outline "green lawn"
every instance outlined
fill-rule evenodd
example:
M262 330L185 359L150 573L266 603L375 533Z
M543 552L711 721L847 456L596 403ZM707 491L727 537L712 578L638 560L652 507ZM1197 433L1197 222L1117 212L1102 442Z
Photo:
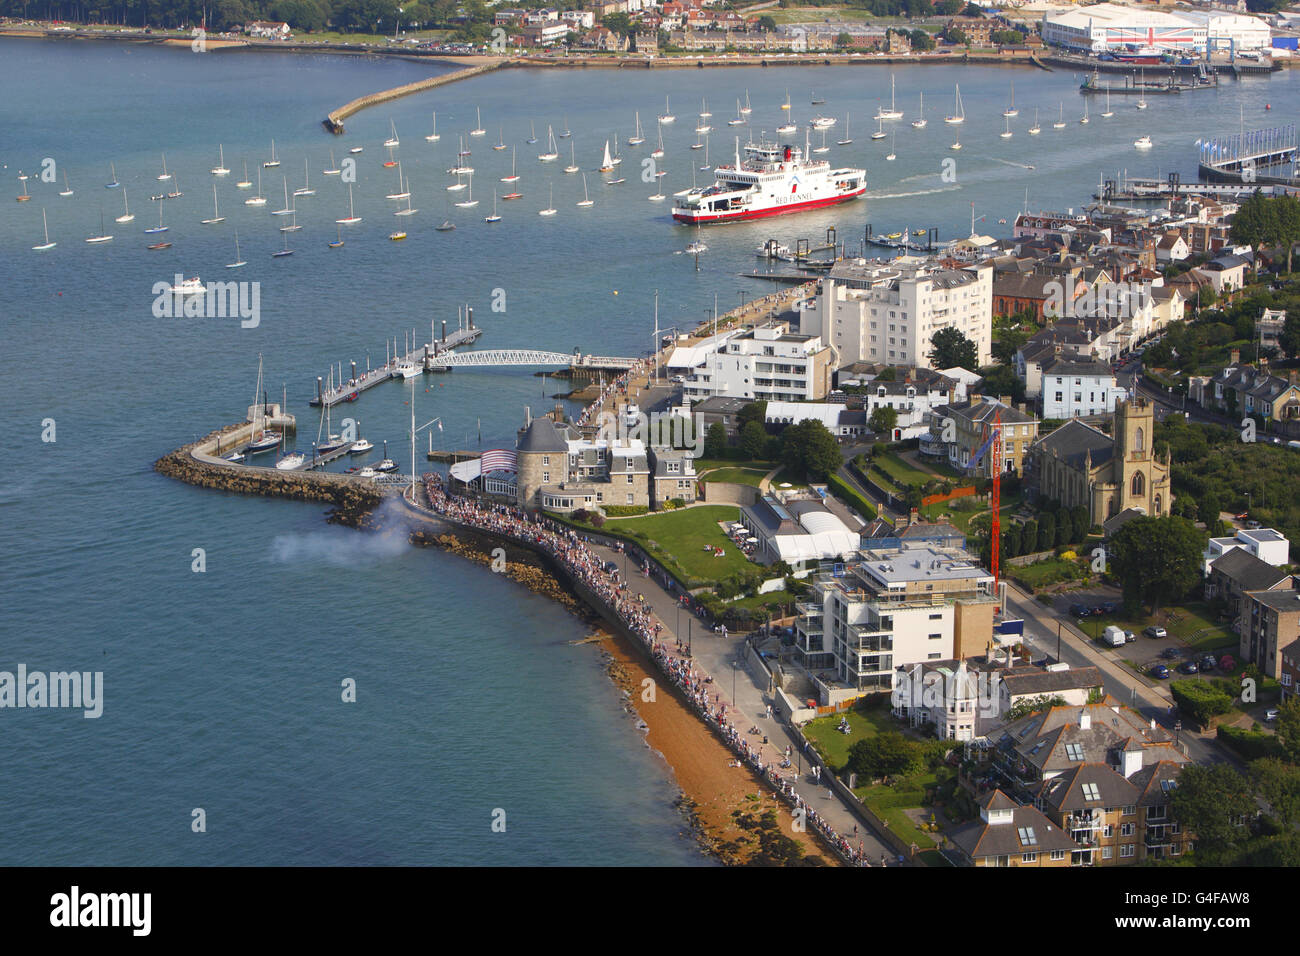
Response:
M888 475L896 484L921 486L935 479L936 475L930 472L922 470L905 461L893 452L882 455L876 456L871 460Z
M1078 579L1078 563L1058 558L1051 558L1025 566L1005 565L1005 573L1024 586L1036 590L1062 581Z
M1166 628L1170 636L1199 652L1226 646L1237 646L1239 638L1226 626L1213 619L1213 612L1203 603L1194 603L1162 609L1157 617L1141 614L1131 619L1126 618L1122 609L1115 614L1088 618L1079 625L1090 635L1097 628L1113 624L1139 634L1148 625L1158 624Z
M652 540L674 557L682 569L692 577L710 581L718 581L755 566L718 527L717 521L736 521L739 516L739 507L727 505L711 505L640 517L608 520L605 527L623 534L644 533L635 535L640 541ZM706 544L725 549L724 557L716 557L704 550Z
M758 487L767 471L747 468L731 467L721 467L702 476L701 480L705 482L724 482L748 485Z
M753 610L770 605L791 605L795 599L787 590L780 590L753 596L727 603L725 606L729 608L740 608Z
M850 747L856 742L886 730L899 730L887 709L877 708L866 710L855 708L843 714L835 714L815 719L804 725L804 733L833 770L837 770L846 764ZM837 731L841 716L847 717L852 732L847 735Z

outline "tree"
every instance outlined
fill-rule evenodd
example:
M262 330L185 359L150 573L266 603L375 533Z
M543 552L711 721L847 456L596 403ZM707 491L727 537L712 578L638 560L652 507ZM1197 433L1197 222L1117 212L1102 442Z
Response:
M1003 539L1007 556L1014 557L1022 553L1021 549L1022 543L1021 529L1019 525L1012 524L1003 531Z
M1125 604L1134 604L1143 598L1150 602L1152 615L1156 614L1162 604L1179 599L1200 581L1202 573L1202 555L1206 536L1187 519L1169 516L1159 518L1143 516L1129 521L1118 530L1111 540L1109 559L1111 574L1122 584Z
M1003 719L1004 723L1009 723L1028 715L1041 712L1053 707L1066 706L1067 702L1064 697L1058 696L1041 695L1035 697L1022 700L1009 709Z
M777 31L777 24L774 18L769 15L764 15L759 18L757 23L758 29L762 32L769 33Z
M1220 515L1223 509L1220 499L1214 491L1208 490L1201 496L1198 506L1198 517L1209 529L1220 519Z
M750 459L758 458L762 453L768 437L763 425L754 421L749 421L740 430L740 446L746 457Z
M1284 328L1279 337L1279 343L1288 356L1292 358L1300 358L1300 312L1289 310L1284 324Z
M1021 547L1021 554L1030 554L1039 550L1038 545L1038 539L1039 531L1038 524L1035 520L1031 519L1025 522L1022 528L1021 533L1022 542Z
M944 38L950 43L956 45L968 45L970 41L964 31L959 28L953 27L949 27L944 32Z
M1300 764L1300 699L1293 695L1279 709L1279 714L1276 724L1276 734L1289 761L1294 764Z
M853 39L850 33L844 31L837 34L836 44L839 49L845 49L851 47L853 43Z
M919 770L923 764L921 748L897 731L885 731L854 743L850 748L846 769L862 778L870 780L890 775L905 775Z
M1195 837L1198 857L1206 857L1208 861L1230 863L1248 835L1246 828L1238 825L1233 821L1254 814L1255 804L1249 782L1229 764L1200 765L1186 764L1180 772L1170 797L1170 813L1174 820Z
M808 419L786 429L782 435L781 461L792 470L811 478L822 479L838 470L843 460L837 440L820 420Z
M887 434L891 436L898 420L897 410L887 405L878 405L872 412L868 422L870 429L879 434Z
M927 51L932 50L936 47L936 42L933 36L923 30L917 29L907 33L913 51Z
M1022 32L1015 30L999 30L991 32L990 36L991 42L999 46L1003 45L1018 46L1024 43L1025 36Z
M706 433L704 453L706 458L718 458L724 456L727 445L727 436L725 427L721 422L716 422L711 425Z
M1055 516L1049 512L1040 515L1038 535L1038 551L1050 551L1054 546L1056 534L1056 525Z
M933 368L942 369L961 367L971 371L976 371L978 367L978 353L975 343L968 338L956 327L947 326L934 333L931 342L931 350L928 356Z
M1300 821L1300 767L1274 758L1261 758L1252 762L1249 767L1252 781L1257 793L1267 802L1274 817L1289 828Z
M737 427L741 428L748 423L756 422L762 425L766 420L767 400L757 400L742 407L737 414Z
M1232 696L1215 684L1199 680L1178 680L1171 683L1170 688L1173 697L1181 713L1185 714L1202 727L1207 726L1213 717L1227 713L1232 708Z
M983 390L988 394L1011 397L1013 403L1024 402L1026 395L1026 384L1015 372L1013 367L1009 365L987 366L979 371L984 379Z

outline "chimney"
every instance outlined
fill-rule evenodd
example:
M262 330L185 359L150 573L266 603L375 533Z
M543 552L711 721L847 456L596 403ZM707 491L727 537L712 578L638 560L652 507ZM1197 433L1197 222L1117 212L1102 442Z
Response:
M1011 396L1007 395L1002 395L997 398L1000 403L1009 407L1011 406Z
M918 523L919 521L919 513L918 509L914 508L910 510L908 518L908 525L909 527Z
M1230 364L1234 366L1238 365L1240 361L1240 349L1233 349L1230 353Z
M1296 385L1300 376L1300 370L1292 369L1288 373L1288 380L1290 385Z
M525 406L525 427L529 427L531 424L531 410L529 406Z
M1085 711L1080 713L1079 726L1080 730L1089 730L1091 726L1091 715Z

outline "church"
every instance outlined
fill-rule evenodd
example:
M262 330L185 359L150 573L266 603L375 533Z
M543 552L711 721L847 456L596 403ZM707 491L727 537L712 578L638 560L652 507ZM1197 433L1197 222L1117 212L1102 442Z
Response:
M1037 441L1030 449L1031 478L1041 498L1055 499L1067 507L1084 506L1089 509L1092 524L1099 525L1130 508L1153 517L1168 515L1172 500L1169 453L1159 456L1153 451L1154 407L1148 399L1134 398L1116 405L1111 436L1079 420L1071 420Z

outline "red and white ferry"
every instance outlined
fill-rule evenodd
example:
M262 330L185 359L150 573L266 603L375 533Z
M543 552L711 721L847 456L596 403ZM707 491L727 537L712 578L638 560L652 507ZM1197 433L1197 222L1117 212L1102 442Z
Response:
M744 221L824 207L857 198L866 192L866 170L851 168L833 169L825 160L808 160L800 147L765 143L744 146L746 158L741 162L738 139L734 165L716 167L714 185L685 192L671 212L675 220L697 225Z

